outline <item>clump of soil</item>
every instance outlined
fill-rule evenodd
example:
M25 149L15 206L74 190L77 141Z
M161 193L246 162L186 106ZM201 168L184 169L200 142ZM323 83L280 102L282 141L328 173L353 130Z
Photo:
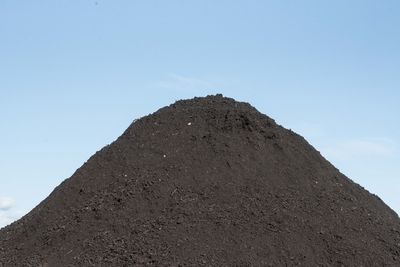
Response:
M113 143L95 154L70 178L57 187L50 196L23 218L0 231L0 266L296 266L400 266L400 221L398 216L378 198L344 176L299 135L278 125L270 118L260 113L250 105L217 95L177 102L135 122Z

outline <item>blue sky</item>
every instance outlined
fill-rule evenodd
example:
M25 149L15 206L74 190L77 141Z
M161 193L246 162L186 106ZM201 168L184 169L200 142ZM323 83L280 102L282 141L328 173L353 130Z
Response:
M63 180L67 178L95 152L118 137L133 119L143 116L179 99L218 93L248 102L283 125L301 134L329 160L344 173L370 191L377 194L396 211L400 214L400 104L400 33L400 3L396 1L292 1L104 1L65 0L53 1L28 1L2 0L0 7L0 227L25 214L42 200Z

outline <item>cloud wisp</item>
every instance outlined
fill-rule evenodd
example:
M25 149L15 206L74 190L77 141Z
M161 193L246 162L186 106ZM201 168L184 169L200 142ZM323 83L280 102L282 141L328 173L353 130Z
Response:
M395 152L393 145L391 141L386 139L366 140L361 139L359 140L351 140L345 141L338 143L333 146L330 146L323 149L326 155L330 158L340 160L346 160L355 158L366 157L388 157L392 156Z
M18 218L16 217L11 215L5 212L1 211L0 212L0 228L4 227L4 226L8 225L13 222Z
M17 219L18 219L18 216L15 216L13 210L15 203L15 202L12 198L4 197L0 197L0 228L1 228L11 223Z
M6 211L10 209L14 206L14 200L10 198L4 197L0 197L0 210Z

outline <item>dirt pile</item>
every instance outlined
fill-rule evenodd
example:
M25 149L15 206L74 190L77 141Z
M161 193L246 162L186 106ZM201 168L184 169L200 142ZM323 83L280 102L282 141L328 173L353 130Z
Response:
M274 121L247 104L217 95L177 102L135 122L113 143L95 154L72 176L55 189L50 196L23 218L0 231L0 266L297 266L400 266L400 221L398 216L378 198L344 176L300 136L278 125Z

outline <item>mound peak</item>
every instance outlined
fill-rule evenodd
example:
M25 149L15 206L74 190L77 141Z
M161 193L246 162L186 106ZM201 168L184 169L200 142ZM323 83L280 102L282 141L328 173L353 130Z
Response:
M68 179L55 189L50 196L23 218L0 231L0 266L95 266L99 265L122 266L323 266L380 266L400 264L400 221L397 215L378 198L344 176L299 135L280 126L248 104L218 95L179 101L152 114L137 120L114 142L95 154Z

